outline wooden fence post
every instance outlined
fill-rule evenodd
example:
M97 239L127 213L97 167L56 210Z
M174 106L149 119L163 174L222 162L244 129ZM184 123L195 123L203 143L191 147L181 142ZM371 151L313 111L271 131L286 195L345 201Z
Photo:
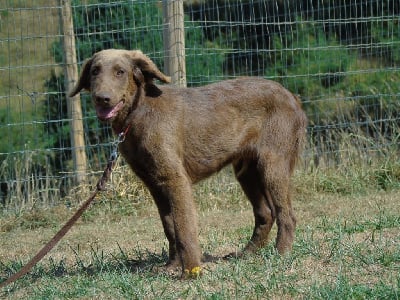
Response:
M164 72L171 77L173 83L182 87L186 87L186 77L185 54L184 16L183 5L183 0L163 0L163 14L164 30L163 34L164 42L165 59L164 66Z
M85 180L87 162L85 148L81 103L79 94L73 97L67 97L68 114L71 121L70 125L71 129L70 135L71 141L73 163L76 174L75 179L78 184ZM60 0L61 12L60 16L63 33L63 44L65 60L64 62L65 86L66 94L70 91L76 83L79 75L78 71L76 54L75 39L73 27L73 23L70 0Z

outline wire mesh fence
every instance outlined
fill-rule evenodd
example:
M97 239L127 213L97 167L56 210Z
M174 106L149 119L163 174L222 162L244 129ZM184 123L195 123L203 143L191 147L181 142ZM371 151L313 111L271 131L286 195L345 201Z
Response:
M306 0L198 0L184 1L185 19L186 74L188 86L197 86L220 80L241 76L259 76L278 81L300 97L309 119L308 145L304 156L305 166L335 165L343 163L344 153L355 150L361 158L372 153L383 153L389 149L398 149L399 129L400 3L396 0L336 1ZM68 191L74 172L71 160L70 121L68 116L63 73L64 59L60 21L61 3L54 0L44 1L5 0L0 3L0 179L1 185L0 200L3 205L22 202L31 205L38 202L52 203L47 199L58 199ZM162 1L105 1L87 0L72 2L77 57L80 64L98 50L110 48L140 49L151 57L162 70L164 61ZM88 158L88 173L103 169L113 138L108 126L97 122L88 95L81 98L85 136L85 151Z

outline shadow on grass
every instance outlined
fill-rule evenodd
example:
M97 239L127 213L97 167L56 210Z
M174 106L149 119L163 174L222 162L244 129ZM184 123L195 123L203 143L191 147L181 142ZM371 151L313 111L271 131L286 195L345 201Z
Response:
M148 276L157 275L159 269L164 266L168 258L167 252L163 249L160 254L154 253L147 250L143 251L136 249L132 259L119 247L119 252L115 254L105 254L102 250L91 248L90 258L82 259L77 250L73 249L75 257L75 263L67 265L66 260L62 259L57 261L50 257L47 261L37 264L28 274L17 280L17 284L13 283L6 288L10 293L19 286L27 286L38 280L45 278L83 276L95 276L102 273L124 273L145 274ZM12 275L19 271L27 262L19 261L0 262L0 283L4 281Z
M65 259L55 260L51 257L45 261L38 264L27 274L10 285L6 288L8 292L12 292L22 287L28 286L39 280L45 279L82 276L93 277L103 273L124 274L128 273L135 274L144 274L146 277L151 276L166 276L174 278L180 278L180 271L178 267L176 272L172 273L166 271L165 265L168 260L168 252L164 247L160 253L155 253L148 250L134 249L133 255L128 255L120 246L118 252L106 254L101 249L92 247L90 253L90 257L82 258L83 255L87 256L87 253L79 253L79 249L72 249L76 261L72 264L67 264ZM13 274L19 271L26 263L20 260L18 261L0 262L0 282L3 282ZM224 261L237 259L238 257L225 255L217 256L207 253L203 253L202 264L212 264Z

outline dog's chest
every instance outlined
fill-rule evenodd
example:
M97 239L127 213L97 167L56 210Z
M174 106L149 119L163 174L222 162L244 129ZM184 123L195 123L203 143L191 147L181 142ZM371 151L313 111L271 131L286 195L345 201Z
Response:
M124 142L119 145L119 150L122 156L134 172L141 177L146 173L151 172L152 167L150 166L154 165L154 160L153 155L139 144L133 141L129 140L125 140Z

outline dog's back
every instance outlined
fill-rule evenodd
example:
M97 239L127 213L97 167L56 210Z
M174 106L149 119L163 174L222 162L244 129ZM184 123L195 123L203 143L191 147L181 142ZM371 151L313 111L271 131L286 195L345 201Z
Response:
M174 128L174 139L182 148L183 157L188 173L194 182L204 178L230 163L238 157L257 157L260 151L273 151L289 157L297 157L301 147L299 147L305 133L306 118L298 99L278 83L265 79L253 77L244 77L236 79L224 81L200 87L181 89L166 86L160 87L163 92L158 101L170 103L167 107L169 111L164 112L168 117L168 124L174 123L171 117L179 119L178 128Z

